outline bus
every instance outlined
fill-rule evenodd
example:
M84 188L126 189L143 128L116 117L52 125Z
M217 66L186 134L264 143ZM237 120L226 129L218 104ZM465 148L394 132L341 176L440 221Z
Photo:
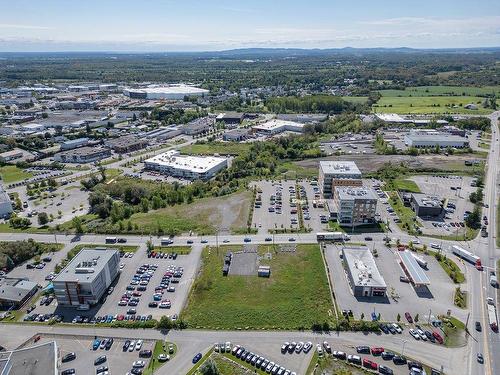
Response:
M320 232L318 233L317 234L317 240L318 242L322 241L327 242L335 242L340 241L338 242L347 241L351 238L346 234L342 232Z

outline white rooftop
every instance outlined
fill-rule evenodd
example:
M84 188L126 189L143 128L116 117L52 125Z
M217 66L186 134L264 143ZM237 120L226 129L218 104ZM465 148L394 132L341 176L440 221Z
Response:
M397 114L391 113L377 113L376 115L380 120L388 122L406 122L406 119L405 119L401 116Z
M375 193L371 188L361 187L341 187L337 186L335 189L338 196L341 200L369 199L377 200L378 196Z
M150 93L163 94L191 94L200 93L207 94L210 90L203 89L196 87L182 84L177 85L161 86L150 86L145 88L135 89L129 89L129 91L138 92Z
M371 251L367 247L348 248L346 247L342 249L344 258L352 276L356 286L387 287L384 279L380 273L377 267Z
M275 119L270 120L264 123L253 126L253 128L257 130L270 131L275 131L281 128L302 128L306 125L301 123L290 121Z
M361 178L361 173L355 162L351 161L320 161L320 168L324 174L347 175L359 175L359 178Z
M176 150L171 150L146 160L146 163L153 163L173 168L186 170L197 173L203 173L209 171L218 165L227 161L227 159L222 157L202 156L192 156L180 155L180 152Z

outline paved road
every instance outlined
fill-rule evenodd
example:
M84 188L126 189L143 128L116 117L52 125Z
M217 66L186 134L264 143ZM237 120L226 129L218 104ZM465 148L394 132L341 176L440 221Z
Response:
M399 335L368 334L349 332L318 334L310 332L288 332L280 331L276 332L258 331L247 332L241 331L198 331L193 330L162 332L154 330L140 330L84 327L68 326L22 325L23 337L19 337L19 325L9 324L0 324L3 340L9 349L20 345L28 338L36 334L49 335L61 335L66 337L89 336L113 337L118 338L166 339L176 343L179 348L179 354L170 362L163 367L157 374L180 374L188 372L192 365L191 358L198 352L206 352L214 342L229 341L244 345L257 351L264 344L280 345L283 341L311 341L315 344L328 340L333 348L339 345L355 346L362 344L373 346L382 346L393 351L401 352L404 341L404 351L406 355L420 360L438 369L442 365L447 374L462 374L463 363L461 359L465 356L467 349L463 348L450 349L445 347L414 340L407 334ZM308 364L305 359L301 367L304 374Z

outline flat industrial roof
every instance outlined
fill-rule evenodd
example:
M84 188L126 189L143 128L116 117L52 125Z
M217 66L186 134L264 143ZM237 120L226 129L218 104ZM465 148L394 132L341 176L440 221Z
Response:
M302 128L306 125L301 123L291 121L275 119L270 120L264 123L253 126L252 128L257 129L255 130L271 131L283 128Z
M320 161L320 167L324 174L347 175L359 175L359 178L361 178L361 172L357 166L354 161Z
M115 249L102 247L103 248L85 248L81 250L53 280L53 282L68 282L83 281L90 282L99 275L106 265L118 250ZM82 269L87 269L91 272L81 272Z
M458 135L453 135L448 133L430 134L409 133L405 136L409 139L413 141L422 141L445 142L460 142L467 143L470 141L466 138Z
M423 270L421 266L419 265L414 257L410 251L407 250L403 251L398 251L400 259L404 266L410 277L412 282L417 285L430 285L430 280L427 275Z
M51 341L46 343L34 346L3 353L0 357L0 373L7 375L18 375L35 374L54 375L58 374L57 361L57 357L58 349L55 341Z
M209 93L209 90L203 89L196 87L185 85L174 85L172 86L155 86L143 88L135 89L127 89L127 91L132 92L155 93L163 94L163 93L167 94L200 93Z
M378 198L373 189L365 187L343 187L336 186L335 190L338 195L339 199L344 200L367 199L377 200Z
M203 173L208 171L222 163L227 162L227 159L222 157L202 156L192 156L180 155L179 151L171 150L148 159L145 162L173 168L177 169L186 170L197 173Z
M366 286L382 288L386 288L387 286L384 279L380 273L377 267L371 251L366 247L345 247L342 249L344 258L349 269L355 284L355 286Z

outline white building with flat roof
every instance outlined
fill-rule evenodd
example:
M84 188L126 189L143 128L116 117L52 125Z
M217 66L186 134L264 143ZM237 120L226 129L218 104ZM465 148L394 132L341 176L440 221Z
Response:
M291 121L275 119L270 120L264 123L252 126L253 131L259 133L269 135L277 134L285 131L296 132L300 132L300 133L304 132L304 128L305 124L300 123Z
M371 252L368 248L363 246L364 247L346 247L342 249L342 253L346 268L347 273L353 293L355 297L382 297L386 295L387 286L383 277L380 273L375 262L375 260Z
M357 166L353 161L320 161L319 168L319 173L318 184L324 197L327 198L332 198L333 196L335 186L362 186L362 176L361 172Z
M179 151L175 150L171 150L153 157L149 159L145 160L145 169L152 170L165 174L176 177L192 180L200 179L203 180L207 180L213 177L218 172L228 166L228 158L207 156L193 156L181 155Z
M137 89L125 89L123 93L131 98L138 99L158 100L159 99L182 100L187 96L205 96L209 94L209 90L203 89L193 86L182 84L177 85L159 86L155 85Z

